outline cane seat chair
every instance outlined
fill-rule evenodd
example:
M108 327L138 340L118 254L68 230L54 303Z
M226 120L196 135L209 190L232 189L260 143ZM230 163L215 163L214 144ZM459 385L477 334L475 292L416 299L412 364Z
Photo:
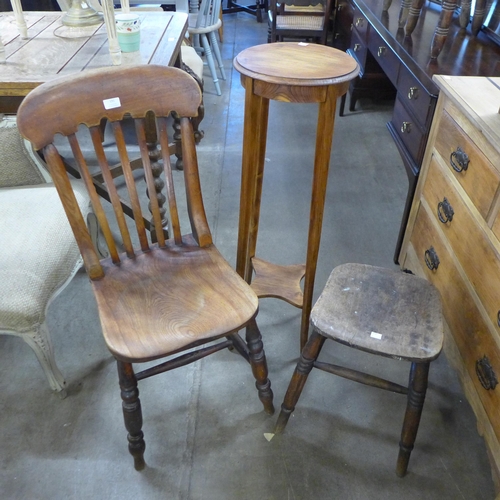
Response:
M333 4L332 0L271 0L268 13L269 19L270 42L283 41L286 39L296 39L311 38L324 45L327 41L329 22Z
M405 476L417 433L426 393L430 362L439 356L443 343L443 324L440 295L434 286L425 280L403 272L360 264L344 264L333 270L322 293L313 308L310 316L313 332L303 349L286 394L276 426L276 433L283 431L313 367L357 382L398 393L407 395L407 404L400 441L396 472L399 477ZM349 368L318 361L318 357L326 340L331 340L372 354L411 362L409 382L407 387Z
M200 87L193 78L180 69L148 65L134 67L91 70L43 84L29 94L18 111L18 129L45 157L80 249L96 300L104 338L109 349L117 361L125 424L128 431L129 448L137 471L145 467L141 408L136 381L190 363L222 349L231 347L250 362L258 391L266 412L273 413L272 395L261 338L255 319L258 307L257 296L228 264L213 244L203 205L193 131L190 117L196 116L201 100ZM138 187L132 174L122 124L123 117L133 118L149 193L155 191L145 134L145 126L156 126L161 146L172 236L169 240L164 237L157 198L153 196L150 200L158 242L151 243L145 230ZM87 189L109 250L109 257L100 260L94 249L74 196L58 147L66 136ZM104 117L109 121L114 134L135 219L124 218L120 198L109 171L109 162L102 145L99 124ZM183 149L186 211L177 203L172 170L168 154L167 117L174 109L179 114ZM86 126L89 132L92 147L111 197L114 216L105 212L92 182L81 133ZM156 360L174 354L172 358L137 374L132 364ZM181 221L190 224L191 232L181 233ZM236 332L246 327L246 343ZM58 133L57 146L53 141Z

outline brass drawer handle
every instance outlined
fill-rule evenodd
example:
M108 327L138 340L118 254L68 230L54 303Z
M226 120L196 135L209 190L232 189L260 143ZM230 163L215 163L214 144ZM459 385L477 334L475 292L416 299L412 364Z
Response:
M385 55L387 50L387 47L383 46L379 46L378 49L377 53L378 57L381 57Z
M356 52L360 50L361 50L362 47L361 44L357 43L355 43L353 49Z
M489 359L485 355L481 359L476 361L476 373L481 384L486 390L494 390L498 382L496 375L490 363Z
M407 122L405 120L402 124L401 129L400 129L402 133L409 133L411 132L411 128L412 126L411 122Z
M410 87L408 94L408 99L410 100L414 100L418 99L419 95L419 91L418 87Z
M364 18L357 18L355 24L356 27L358 28L362 28L364 24Z
M444 224L452 221L454 214L454 210L449 202L445 196L443 201L439 202L437 208L437 214L440 221Z
M430 248L425 251L424 258L426 264L428 268L432 271L437 269L440 263L440 261L436 252L434 248L431 246Z
M450 162L453 169L457 172L467 171L470 161L468 156L459 146L455 151L451 153L450 158Z

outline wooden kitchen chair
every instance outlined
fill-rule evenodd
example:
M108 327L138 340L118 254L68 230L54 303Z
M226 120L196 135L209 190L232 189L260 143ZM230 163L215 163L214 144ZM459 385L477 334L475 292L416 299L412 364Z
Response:
M138 395L137 381L190 363L222 349L232 347L250 362L260 398L267 413L273 414L272 395L261 338L255 319L258 307L257 296L223 258L213 243L203 206L191 117L196 116L201 100L200 87L193 78L180 69L150 65L87 71L43 84L30 93L18 110L18 129L45 157L80 249L96 300L105 341L117 362L125 423L128 433L129 448L137 471L145 467L141 407ZM149 192L154 192L154 183L144 129L153 112L161 147L170 216L172 238L165 241L156 197L150 200L158 242L151 243L143 223L142 208L125 144L121 120L126 116L133 119ZM66 137L88 191L111 256L99 261L70 185L65 167L54 141L56 133ZM108 120L114 133L134 216L133 221L125 218L117 190L110 175L108 160L102 145L99 125L104 117ZM180 117L183 150L186 209L177 204L168 149L167 117L174 109ZM114 217L106 213L95 190L85 157L80 124L88 127L93 150L111 197ZM155 360L175 354L179 356L134 374L133 364ZM190 232L181 233L181 221L189 221ZM246 327L246 343L236 332Z
M426 393L430 362L439 356L443 343L443 325L440 296L435 287L425 280L403 272L360 264L344 264L333 270L321 295L312 310L310 318L314 330L303 350L287 391L276 426L276 433L283 431L305 385L307 378L313 367L357 382L398 393L407 395L407 406L402 429L396 472L399 477L405 476L417 433ZM346 367L316 361L324 344L327 339L373 354L412 362L408 388Z
M330 0L271 0L268 13L269 19L270 42L283 41L287 41L284 39L297 39L310 38L322 44L326 44L330 17L334 3Z

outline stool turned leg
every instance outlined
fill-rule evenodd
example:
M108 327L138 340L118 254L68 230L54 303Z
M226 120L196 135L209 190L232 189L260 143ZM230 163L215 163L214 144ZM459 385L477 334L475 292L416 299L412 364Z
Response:
M143 469L146 465L144 460L145 442L143 438L142 425L142 414L136 377L133 371L132 364L117 361L117 365L121 392L122 404L125 426L128 432L129 452L133 456L135 469L139 471Z
M273 395L271 388L271 384L268 378L268 369L261 335L255 319L252 319L248 324L246 330L246 339L249 352L249 359L256 382L256 387L258 391L259 397L264 407L265 412L271 415L274 414Z
M428 381L428 375L430 363L412 363L406 411L401 435L400 448L396 469L396 473L399 477L403 477L406 473L411 452L413 448L417 433L424 404Z
M281 410L275 428L275 433L279 433L283 431L287 424L289 418L294 409L309 375L326 339L315 330L309 338L301 353L299 361L295 369L282 405Z

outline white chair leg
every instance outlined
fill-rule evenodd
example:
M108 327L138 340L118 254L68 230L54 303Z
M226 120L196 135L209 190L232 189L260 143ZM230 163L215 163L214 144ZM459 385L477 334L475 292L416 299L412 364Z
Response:
M200 36L209 68L212 76L216 91L219 96L222 94L218 80L217 73L215 67L214 60L212 52L207 36L203 32Z
M209 40L216 59L220 70L222 80L226 80L226 77L224 69L223 62L218 42L216 36L215 32L211 32L207 35L209 35Z
M25 342L33 349L44 371L52 390L58 393L62 397L66 397L66 390L65 392L66 383L63 376L56 365L50 336L46 323L45 321L40 327L38 331L23 334L22 337Z

